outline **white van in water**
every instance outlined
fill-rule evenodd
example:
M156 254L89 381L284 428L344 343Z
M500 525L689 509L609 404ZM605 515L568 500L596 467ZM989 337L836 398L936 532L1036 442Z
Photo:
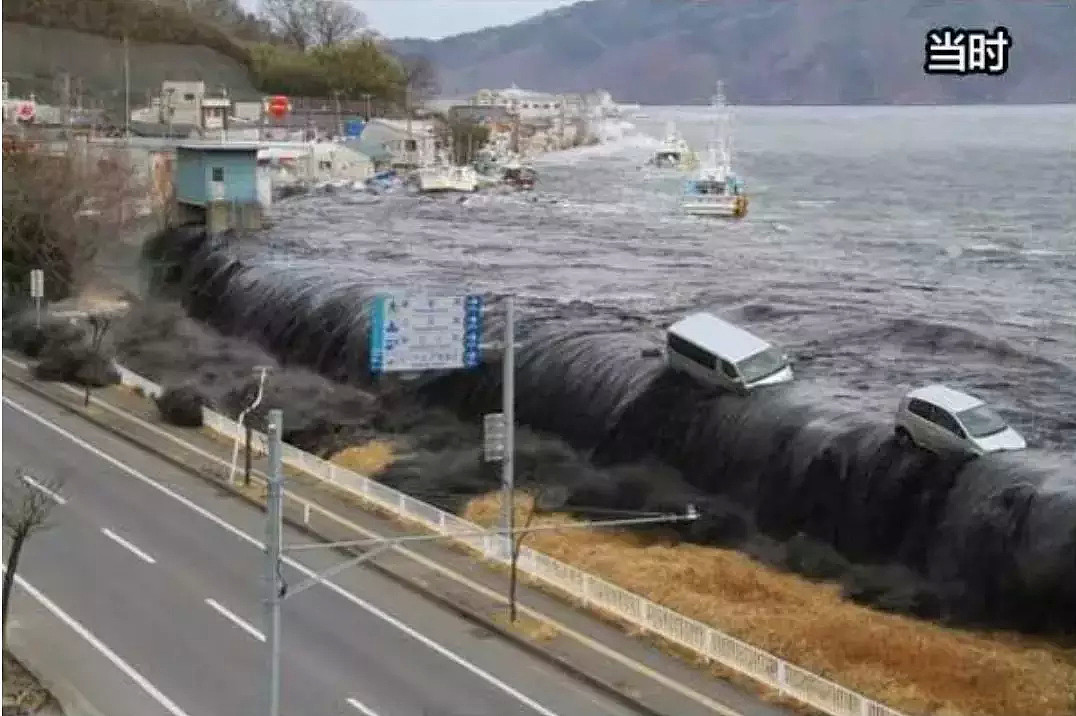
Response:
M667 329L666 362L670 368L688 373L699 380L738 392L745 392L760 386L789 382L794 377L787 355L777 347L743 329L706 312L700 312L681 319Z

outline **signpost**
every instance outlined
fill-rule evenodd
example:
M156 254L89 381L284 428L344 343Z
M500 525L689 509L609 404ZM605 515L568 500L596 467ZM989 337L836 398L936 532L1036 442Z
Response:
M30 275L30 294L34 301L35 305L35 319L36 327L40 329L41 323L41 302L44 297L44 272L40 269L32 269Z
M477 367L481 362L482 297L477 295L457 296L418 292L383 293L375 298L371 318L370 369L372 373L447 370Z
M457 296L407 291L381 294L375 298L371 317L370 369L373 374L433 370L449 370L477 367L481 361L482 297L478 295ZM487 462L502 462L502 521L505 549L511 550L511 535L514 528L514 368L515 347L513 298L507 295L504 299L505 322L502 358L502 413L486 417L485 453Z
M500 462L504 460L506 435L506 421L503 413L492 413L484 416L484 454L486 462Z

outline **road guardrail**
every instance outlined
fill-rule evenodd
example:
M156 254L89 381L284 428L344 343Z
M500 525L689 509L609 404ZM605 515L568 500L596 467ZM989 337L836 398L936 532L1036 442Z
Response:
M699 621L685 616L596 576L527 547L520 549L517 565L519 571L556 589L590 608L608 613L632 625L686 648L710 661L716 662L831 716L904 716L897 711ZM496 535L473 535L484 528L362 475L284 443L282 453L283 463L356 496L390 513L420 524L435 533L452 537L484 555L486 559L502 563L508 562ZM203 424L229 440L245 439L245 432L235 421L203 407ZM149 397L159 397L163 391L162 387L118 365L122 384L139 390ZM252 450L261 455L266 453L267 440L264 434L252 430ZM310 503L304 503L304 522L309 522Z

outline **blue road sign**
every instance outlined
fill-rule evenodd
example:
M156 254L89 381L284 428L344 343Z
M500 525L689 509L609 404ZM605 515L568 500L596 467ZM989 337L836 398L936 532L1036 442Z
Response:
M371 308L370 371L374 373L401 371L446 370L476 367L481 364L482 297L477 295L456 296L417 292L400 292L376 296Z

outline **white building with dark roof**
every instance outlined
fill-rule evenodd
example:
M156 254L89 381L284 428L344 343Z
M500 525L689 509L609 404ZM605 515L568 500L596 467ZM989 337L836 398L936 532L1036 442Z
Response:
M472 105L503 107L511 114L518 117L523 121L551 121L566 115L571 117L573 109L565 95L524 90L514 85L509 88L501 90L479 90L471 99Z

